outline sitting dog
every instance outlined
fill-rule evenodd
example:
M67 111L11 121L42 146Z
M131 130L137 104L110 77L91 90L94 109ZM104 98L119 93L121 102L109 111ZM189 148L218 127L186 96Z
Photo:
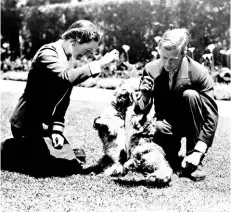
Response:
M126 83L122 82L116 90L114 94L114 99L111 103L110 107L94 120L94 124L93 127L98 130L98 134L103 144L104 156L99 162L99 166L104 170L104 174L108 176L113 176L123 174L124 171L123 164L127 159L126 148L126 139L124 126L125 124L125 118L126 112L128 107L132 105L134 101L134 90Z
M168 162L165 158L165 153L161 147L153 142L153 136L156 132L155 124L155 120L143 114L138 115L134 113L134 103L136 99L136 95L135 92L128 84L122 83L115 92L114 95L115 99L111 103L110 107L105 110L100 116L95 119L93 127L97 130L103 145L104 155L99 162L98 167L108 176L113 176L124 175L129 170L134 169L143 173L144 175L148 173L147 178L162 183L167 183L170 181L173 172ZM137 128L137 123L143 127Z
M162 184L166 184L170 182L172 177L173 171L165 157L164 150L158 144L154 143L153 137L156 132L155 124L156 120L153 118L151 119L145 115L135 115L133 106L127 111L126 122L126 126L125 126L127 133L127 153L129 156L129 160L124 164L124 168L126 172L130 170L134 170L140 172L146 176L146 179L152 182L156 182ZM137 125L141 126L137 130Z

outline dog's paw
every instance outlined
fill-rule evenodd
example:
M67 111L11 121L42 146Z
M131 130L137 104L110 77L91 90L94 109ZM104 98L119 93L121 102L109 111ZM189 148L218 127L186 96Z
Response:
M140 115L134 115L136 116L133 115L130 120L130 122L134 129L138 131L137 133L140 132L144 131L143 130L143 126L142 128L141 122L142 116Z
M124 175L125 173L124 167L120 164L113 164L113 165L105 170L104 169L104 174L107 176L115 176Z
M146 178L148 181L152 181L157 182L162 184L166 184L170 182L172 177L173 171L171 169L167 169L165 170L157 170L154 172L150 174L147 174Z
M156 182L156 177L154 173L146 173L145 171L144 175L147 182Z
M124 166L124 171L126 171L133 170L135 166L134 165L134 160L133 159L129 159L128 161L124 163L123 168Z

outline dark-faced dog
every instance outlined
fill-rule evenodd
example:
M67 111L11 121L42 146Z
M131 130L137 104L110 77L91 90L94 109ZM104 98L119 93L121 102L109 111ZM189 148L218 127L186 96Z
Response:
M125 119L127 108L133 104L134 100L134 90L126 83L122 82L116 90L114 94L114 99L111 103L110 107L105 110L100 116L95 119L93 127L98 131L98 134L102 142L103 146L104 153L104 157L100 160L99 165L104 171L104 175L105 174L109 176L119 175L124 173L123 163L125 162L127 157L126 150L126 140L124 124L125 126Z

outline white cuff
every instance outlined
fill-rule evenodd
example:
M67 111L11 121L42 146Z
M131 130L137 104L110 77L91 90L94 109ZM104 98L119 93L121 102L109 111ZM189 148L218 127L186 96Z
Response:
M52 131L57 131L61 133L63 133L64 129L64 123L60 122L54 122L52 127Z
M201 141L198 141L194 149L204 154L207 150L207 144Z
M90 69L90 71L93 76L97 74L100 74L101 73L101 69L100 64L98 61L93 61L89 63L88 64L88 65Z

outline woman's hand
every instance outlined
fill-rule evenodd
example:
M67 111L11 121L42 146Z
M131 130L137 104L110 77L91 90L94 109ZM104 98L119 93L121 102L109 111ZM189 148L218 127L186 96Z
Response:
M57 133L53 133L51 136L52 140L52 144L54 147L55 148L60 148L61 149L63 147L64 143L64 137L61 135Z
M112 62L119 60L119 51L115 49L111 51L112 52L107 53L100 59L99 60L100 65L101 67L106 65Z

